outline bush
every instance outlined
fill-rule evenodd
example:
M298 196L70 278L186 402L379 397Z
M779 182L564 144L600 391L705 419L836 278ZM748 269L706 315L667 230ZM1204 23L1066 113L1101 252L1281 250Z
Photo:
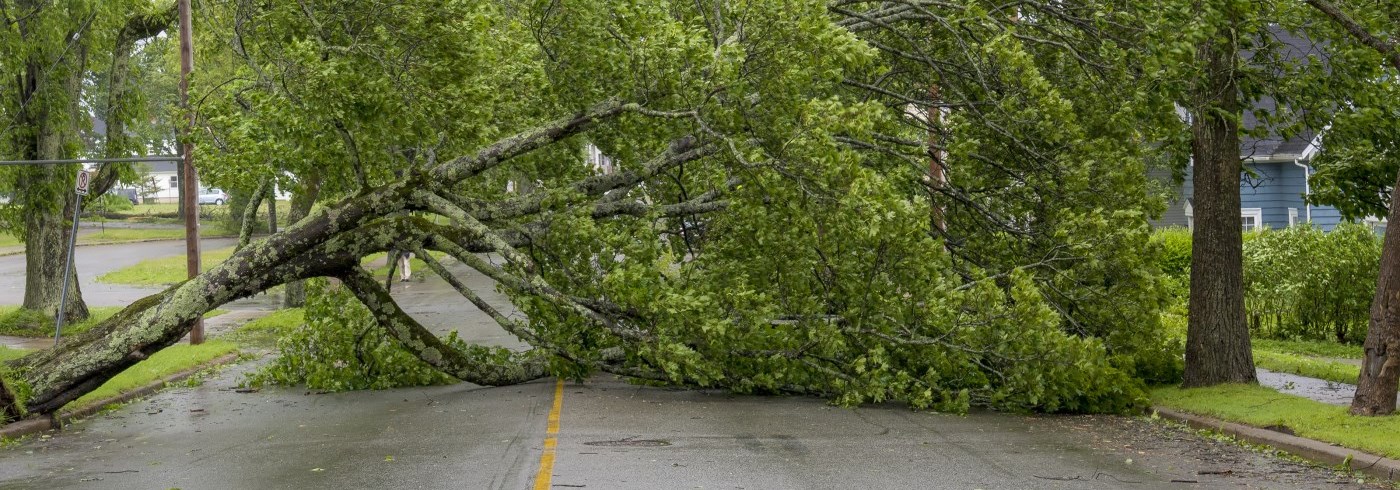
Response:
M1257 239L1246 242L1244 253L1246 304L1253 334L1271 338L1358 342L1363 338L1375 289L1381 246L1381 239L1365 225L1344 223L1328 234L1310 226L1299 226L1262 233Z
M95 209L101 211L126 211L134 209L134 205L125 197L108 193L101 196L89 204L89 209Z
M1252 334L1264 338L1358 342L1363 338L1376 282L1382 240L1369 228L1361 224L1345 223L1330 232L1306 225L1277 230L1262 229L1244 234L1243 255L1245 301ZM1163 250L1158 256L1158 266L1168 277L1179 310L1184 313L1189 288L1191 251L1191 232L1183 228L1169 228L1154 232L1154 242Z
M1192 251L1191 232L1188 228L1176 227L1157 230L1153 235L1153 241L1161 249L1157 259L1160 270L1166 275L1169 290L1174 298L1185 299L1189 290L1190 270Z
M304 384L311 389L334 392L340 391L448 384L457 381L420 360L377 325L370 312L349 292L322 279L307 280L307 302L304 312L305 322L294 328L277 342L280 356L266 367L249 376L247 383L255 387L265 384L289 385ZM461 345L454 331L447 340L449 345Z

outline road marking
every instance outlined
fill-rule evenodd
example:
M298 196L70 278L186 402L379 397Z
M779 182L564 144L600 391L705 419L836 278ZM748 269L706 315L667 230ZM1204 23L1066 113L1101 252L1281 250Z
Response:
M558 442L557 437L559 431L563 392L563 380L559 379L556 384L552 408L548 416L547 428L543 451L541 456L539 468L534 481L534 490L547 490L551 489L553 467L555 460L555 455Z

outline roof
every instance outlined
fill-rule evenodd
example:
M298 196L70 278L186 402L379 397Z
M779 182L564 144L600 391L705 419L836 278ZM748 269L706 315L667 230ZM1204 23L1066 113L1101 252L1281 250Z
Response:
M176 162L149 162L145 164L149 166L151 172L170 172L172 173L177 171Z
M1259 137L1246 135L1241 138L1240 156L1259 161L1293 160L1300 158L1315 139L1317 132L1311 128L1304 128L1296 134L1285 138L1277 128L1288 123L1276 123L1276 127L1269 129L1267 136ZM1326 62L1326 53L1321 49L1323 45L1274 25L1269 27L1267 35L1271 44L1277 44L1277 56L1279 60L1296 62L1305 60L1311 56ZM1278 111L1278 103L1273 97L1264 96L1256 100L1252 109L1244 111L1242 122L1243 129L1250 130L1258 128L1265 123L1257 117L1256 112L1271 114ZM1255 56L1253 51L1245 51L1244 56L1251 59ZM1267 63L1274 60L1261 61Z

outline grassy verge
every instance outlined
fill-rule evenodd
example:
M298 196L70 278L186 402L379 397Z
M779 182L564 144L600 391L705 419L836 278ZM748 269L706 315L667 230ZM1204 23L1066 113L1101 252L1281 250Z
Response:
M1267 370L1292 374L1346 384L1355 384L1358 378L1360 367L1342 363L1256 349L1254 355L1256 366Z
M173 240L182 239L186 236L183 228L105 228L89 234L80 234L78 241L79 245L87 245L125 243L158 240ZM205 238L236 235L218 226L201 226L201 237Z
M1364 355L1363 347L1359 345L1352 345L1318 341L1294 341L1255 339L1251 343L1255 349L1295 355L1347 359L1361 359Z
M97 278L98 282L118 284L153 286L170 285L186 280L186 259L184 254L148 260L140 262L135 265L101 275ZM232 246L202 253L202 266L206 271L226 260L233 252Z
M271 348L276 346L277 340L293 329L305 322L303 309L299 308L277 310L265 316L249 322L234 331L221 336L221 340L233 342L246 347L258 347Z
M53 317L33 311L23 310L16 306L0 306L0 335L7 335L25 337L51 337L54 333ZM123 307L89 307L90 317L85 321L69 324L65 324L63 332L65 336L81 333L87 330L120 311ZM228 312L228 310L216 309L205 314L203 318L211 318Z
M78 240L78 245L95 245L128 243L159 240L175 240L184 238L184 230L176 228L161 229L139 228L114 228L101 229L90 233L81 230ZM0 249L13 249L22 252L23 242L12 235L5 233L0 233ZM237 236L235 232L231 232L215 224L202 227L201 236L208 237Z
M237 351L237 345L231 342L219 340L212 340L199 345L177 344L166 348L117 375L95 390L66 405L65 409L71 410L84 407L91 404L120 394L138 389L164 377L207 363L219 357Z
M12 348L4 345L0 345L0 362L7 361L19 358L30 353L30 350Z
M1394 436L1400 432L1400 416L1376 417L1356 417L1348 415L1346 407L1331 405L1296 396L1283 394L1268 388L1249 385L1223 385L1209 388L1184 389L1169 387L1154 390L1152 396L1155 405L1258 427L1279 429L1286 428L1299 436L1341 445L1350 448L1394 458L1400 457L1400 439Z
M26 337L39 337L52 336L54 332L54 326L53 317L34 311L21 309L17 306L0 306L0 335L6 335ZM67 335L80 333L87 330L121 310L121 307L89 307L90 317L85 321L69 324L65 324L63 334Z

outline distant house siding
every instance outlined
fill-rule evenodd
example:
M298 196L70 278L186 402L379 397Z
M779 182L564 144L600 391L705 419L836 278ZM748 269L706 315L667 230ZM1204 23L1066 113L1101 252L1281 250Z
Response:
M1241 190L1241 209L1258 208L1261 212L1262 225L1277 229L1289 226L1290 209L1296 210L1296 224L1301 224L1308 220L1309 210L1303 198L1306 188L1304 169L1290 162L1276 163L1247 163L1252 175L1242 175ZM1192 183L1193 167L1187 167L1184 181L1161 219L1153 221L1152 225L1157 227L1176 226L1186 226L1188 222L1185 211L1187 199L1193 196L1194 188ZM1312 223L1325 231L1330 231L1343 221L1338 211L1334 207L1313 205L1310 212ZM1155 180L1170 182L1169 174L1165 171L1150 171L1148 176Z
M1164 169L1150 169L1147 174L1154 190L1167 193L1167 207L1160 219L1150 220L1151 227L1186 227L1188 223L1185 212L1185 202L1180 186L1177 186L1172 177L1172 172Z
M1303 196L1305 188L1303 169L1291 163L1270 163L1246 164L1250 172L1242 176L1241 191L1241 208L1257 208L1261 210L1263 225L1275 229L1289 227L1289 218L1288 209L1299 209L1299 223L1303 220Z

